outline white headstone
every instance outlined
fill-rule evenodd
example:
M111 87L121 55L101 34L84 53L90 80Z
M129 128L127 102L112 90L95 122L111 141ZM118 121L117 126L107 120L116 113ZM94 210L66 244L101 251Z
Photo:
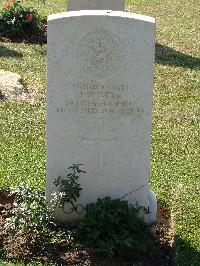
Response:
M54 179L59 176L63 176L67 167L75 163L83 163L83 168L87 173L82 176L79 181L83 189L78 204L86 205L87 203L94 202L99 197L110 196L116 198L123 198L131 203L150 208L151 214L144 217L147 222L155 221L156 209L156 199L149 187L150 157L151 137L154 52L155 20L150 17L130 13L106 11L77 11L75 12L68 12L50 16L48 20L48 73L47 96L47 199L50 200L55 187L52 186ZM80 217L76 212L69 215L65 214L61 211L57 217L62 221L70 221Z
M88 10L107 10L122 11L124 10L125 2L124 0L68 0L68 11Z

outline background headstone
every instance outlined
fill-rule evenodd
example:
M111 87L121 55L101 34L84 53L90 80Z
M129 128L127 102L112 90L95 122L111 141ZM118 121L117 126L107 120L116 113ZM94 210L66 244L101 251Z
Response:
M115 10L113 11L119 10L123 11L124 10L125 2L124 0L68 0L68 11L88 10Z
M153 18L145 16L117 11L118 12L98 11L78 11L76 12L68 12L50 16L48 20L48 73L47 96L47 188L46 192L48 201L55 189L52 182L59 176L64 176L66 169L74 163L83 163L83 168L87 173L80 178L80 183L83 189L78 204L86 205L87 203L94 202L99 197L110 196L116 198L123 198L131 203L150 208L151 214L144 217L147 223L156 220L156 201L154 193L150 191L149 184L151 138L154 51L155 22ZM81 217L76 212L66 216L61 210L57 217L61 221L72 221Z

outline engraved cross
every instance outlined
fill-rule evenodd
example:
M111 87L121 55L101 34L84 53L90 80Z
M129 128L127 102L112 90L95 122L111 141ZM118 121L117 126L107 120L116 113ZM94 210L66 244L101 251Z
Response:
M100 148L102 143L106 143L109 142L109 143L113 141L116 141L116 138L111 139L95 138L89 138L81 137L81 142L94 143L96 144L96 154L97 170L97 174L100 174L101 170L101 168L100 161L101 161L100 156Z
M102 143L109 143L117 140L116 137L111 138L107 138L100 136L102 135L101 133L102 127L102 123L101 119L97 119L97 137L92 138L82 137L81 138L81 142L94 143L96 144L96 154L97 170L97 174L100 174L101 170L100 165L101 160L100 153L100 148ZM101 123L101 127L100 125Z

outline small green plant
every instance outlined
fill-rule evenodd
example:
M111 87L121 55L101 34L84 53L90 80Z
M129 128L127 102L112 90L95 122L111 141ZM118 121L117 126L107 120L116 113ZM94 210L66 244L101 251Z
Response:
M81 188L77 181L79 177L79 174L85 172L80 169L80 164L76 165L74 164L68 168L66 179L64 181L60 176L55 180L55 184L58 188L58 191L53 194L52 204L50 205L46 202L45 193L34 188L31 188L26 186L15 189L11 189L10 194L14 196L15 200L10 212L10 217L6 219L6 227L9 233L11 233L14 235L19 232L23 234L30 234L31 238L31 243L35 245L38 243L42 243L43 249L49 245L55 245L61 241L64 246L69 246L73 244L72 237L72 232L69 230L65 230L57 226L54 216L56 208L63 206L65 202L73 202L74 204L80 195Z
M12 209L11 210L11 216L6 219L6 225L8 230L12 232L20 231L25 232L39 231L44 233L47 228L54 224L54 217L53 219L54 210L46 204L45 196L44 192L42 192L36 189L24 186L26 187L21 187L17 189L12 189L10 193L15 195L15 201Z
M3 8L0 12L0 34L2 35L9 34L13 36L30 35L35 33L39 31L40 27L40 19L38 14L37 11L32 8L24 6L21 2L20 0L13 0L12 2L8 2L4 3Z
M55 210L58 206L60 208L64 208L65 203L71 203L73 206L74 204L80 196L80 193L82 189L79 183L77 182L79 178L81 173L86 173L80 169L81 164L74 164L68 168L66 172L66 176L64 177L59 176L54 182L54 184L57 188L57 190L53 195L52 205Z
M82 189L78 183L77 183L80 173L86 173L80 169L80 164L74 164L69 167L67 172L66 179L59 177L54 182L58 189L58 191L53 194L52 205L47 204L45 197L45 193L34 188L31 188L26 186L15 189L12 189L10 193L15 195L15 199L13 207L11 210L11 217L6 219L6 223L8 230L13 232L20 231L27 232L35 230L44 234L51 232L49 231L55 224L54 215L55 209L59 207L63 207L66 202L74 203L78 198Z
M150 226L146 225L138 216L141 209L128 204L128 202L118 199L111 199L109 196L102 199L98 199L96 203L87 204L85 214L76 231L75 232L75 239L82 245L92 249L99 253L102 253L111 256L117 256L136 257L147 252L148 252L151 238Z
M46 201L44 193L33 188L23 187L18 189L12 190L11 194L15 195L14 207L11 210L11 216L6 219L6 225L9 231L14 233L18 232L34 234L35 238L33 242L37 244L37 239L42 240L43 246L50 245L61 242L65 239L64 245L74 245L74 243L90 248L97 252L112 256L117 256L136 257L148 252L151 241L151 237L150 226L146 225L139 217L140 210L147 211L143 208L139 207L134 207L126 201L119 199L113 199L106 197L102 199L98 199L96 203L88 204L85 209L85 213L80 223L68 230L57 227L54 218L56 208L64 208L65 203L70 203L74 207L80 195L82 189L78 181L80 174L85 172L80 169L81 164L74 164L67 169L65 178L60 176L53 182L58 191L53 194L52 204L49 206Z

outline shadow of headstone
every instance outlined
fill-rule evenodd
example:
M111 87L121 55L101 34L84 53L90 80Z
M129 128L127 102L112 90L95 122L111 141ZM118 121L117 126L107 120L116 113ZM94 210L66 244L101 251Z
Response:
M0 57L8 57L6 58L11 57L15 57L19 58L23 57L23 54L22 53L15 50L13 50L2 45L0 45Z
M173 66L178 67L189 68L193 69L198 68L200 68L200 58L194 57L191 56L175 50L175 49L169 47L158 43L156 43L156 61L155 61L157 64Z
M192 265L196 266L200 265L200 253L198 250L191 246L189 242L185 241L178 236L175 236L175 244L177 248L177 252L178 254L176 263L178 264L176 265ZM181 250L181 252L178 251Z

